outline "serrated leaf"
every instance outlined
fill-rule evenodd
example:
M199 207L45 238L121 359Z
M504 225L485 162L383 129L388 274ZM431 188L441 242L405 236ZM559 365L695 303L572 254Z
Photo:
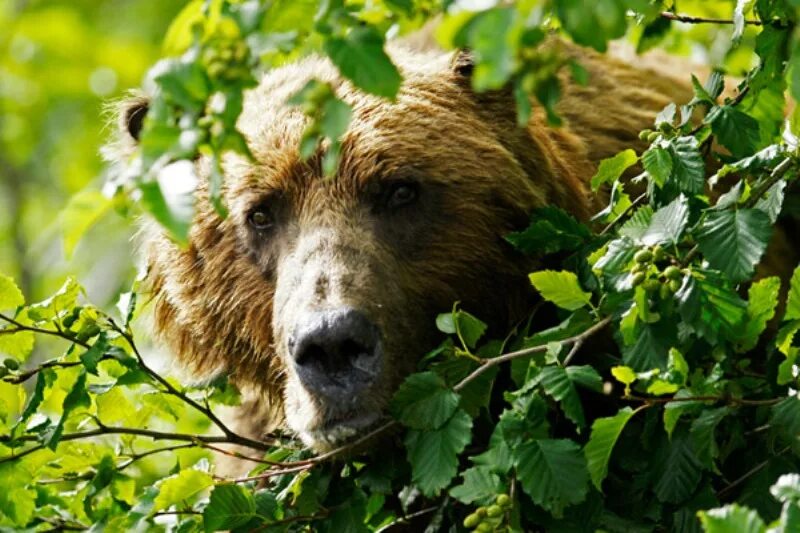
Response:
M605 183L611 182L616 180L630 167L637 163L639 159L634 150L630 149L626 149L612 157L601 161L596 173L591 179L591 187L593 191L597 191L599 187Z
M11 277L0 274L0 311L15 309L20 306L24 305L25 301L24 296Z
M532 213L530 226L523 231L510 233L505 239L522 252L529 255L543 255L555 253L561 251L573 251L580 247L590 236L588 229L569 214L556 207L549 206L537 209Z
M703 192L705 181L705 163L699 148L699 144L696 138L692 136L676 138L671 141L668 148L672 161L672 173L668 183L674 182L676 189L690 196Z
M237 484L223 484L215 486L210 495L209 503L203 511L203 518L204 530L207 532L225 530L232 530L245 524L255 516L256 508L255 502L252 492Z
M741 507L736 504L732 504L720 508L697 512L704 530L707 533L763 533L767 530L763 521L759 516L757 512L745 507Z
M644 169L653 180L659 187L663 187L669 178L673 168L673 160L670 154L666 149L659 147L652 147L643 153L641 158Z
M800 400L796 395L791 395L786 398L772 407L772 411L770 423L771 427L794 438L800 433Z
M46 443L51 450L55 451L60 441L64 429L65 423L72 411L80 407L89 407L91 404L91 399L86 390L87 372L82 370L72 387L65 397L62 406L63 411L58 423L48 439Z
M673 201L653 214L649 225L646 231L641 238L642 243L651 246L657 244L674 244L678 242L688 222L689 211L688 200L682 193Z
M769 217L772 224L776 223L781 212L785 195L785 190L788 184L784 179L774 184L767 192L767 193L758 200L754 207L766 213Z
M744 281L750 277L765 251L772 232L771 220L763 211L755 209L740 209L719 211L709 210L701 222L696 237L700 249L711 266L722 271L734 282Z
M666 369L669 350L672 346L674 335L670 328L675 324L667 324L664 319L654 324L639 324L636 340L632 345L623 347L623 362L638 372L643 372L655 369Z
M650 226L653 214L653 207L646 205L637 209L633 214L619 229L619 233L623 236L638 242Z
M553 303L559 307L572 311L579 309L589 304L591 300L591 294L582 290L577 277L574 273L566 271L556 271L546 270L529 274L530 281L539 292L543 298Z
M486 466L475 466L464 471L462 475L463 481L461 485L458 485L449 490L449 494L454 498L466 504L488 499L493 498L502 490L502 484L498 475L494 473L492 467Z
M400 73L384 50L384 40L381 34L371 26L356 26L344 37L334 37L326 40L324 47L326 53L344 76L348 78L358 87L370 93L392 99L397 95L402 79Z
M695 454L687 431L675 433L666 454L664 462L660 467L660 476L654 487L654 491L659 499L664 502L677 504L686 500L692 496L700 480L702 473L701 466Z
M459 409L440 429L431 431L417 430L410 430L407 434L404 442L407 450L407 455L412 471L412 480L423 493L428 496L435 496L448 485L457 472L458 462L458 454L462 452L471 439L472 420L467 413Z
M539 374L535 377L532 384L540 384L546 393L554 399L558 401L566 417L578 426L578 431L585 426L585 418L580 398L576 389L565 368L560 366L547 366L541 370Z
M769 277L757 281L752 284L748 292L747 318L741 330L737 348L741 351L748 351L755 347L761 334L766 328L768 322L773 318L778 303L781 283L779 277Z
M608 472L608 464L614 447L625 426L635 412L630 407L622 408L615 416L596 419L593 424L590 438L584 448L584 453L587 462L587 466L592 482L598 491L602 491L602 483Z
M711 124L713 132L719 142L724 146L736 157L743 157L753 153L760 140L759 123L752 117L729 105L724 105L713 108L706 118L707 122Z
M428 430L437 429L448 421L458 408L459 400L459 395L448 388L442 378L433 372L429 371L410 375L400 386L395 394L391 405L394 416L402 423L408 427L421 430Z
M786 306L786 310L784 315L783 320L793 320L800 319L800 265L794 271L791 278L789 292Z
M560 517L565 507L582 502L587 495L589 477L584 456L578 444L573 441L565 439L541 439L523 443L513 450L518 479L524 490L536 504L551 512L556 517Z
M168 508L190 499L207 488L213 485L213 479L209 474L195 469L185 469L176 474L162 480L157 487L159 491L153 502L153 506L150 510L151 514Z
M731 409L727 407L720 407L720 408L705 410L691 423L690 434L697 459L708 468L713 468L713 462L719 454L719 450L716 442L715 431L720 422L729 414L731 413Z

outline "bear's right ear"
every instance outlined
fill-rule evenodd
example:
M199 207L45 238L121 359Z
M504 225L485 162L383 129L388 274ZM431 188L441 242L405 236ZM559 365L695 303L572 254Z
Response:
M136 96L122 101L119 114L119 127L123 135L128 136L138 143L146 115L149 109L149 100L143 96Z
M470 49L460 49L455 52L452 57L450 63L450 67L453 72L466 80L470 80L474 69L474 55Z

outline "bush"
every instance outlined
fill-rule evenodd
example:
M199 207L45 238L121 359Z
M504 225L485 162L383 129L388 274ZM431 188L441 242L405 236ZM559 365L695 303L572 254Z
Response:
M729 45L719 64L743 75L731 97L722 96L725 78L717 69L703 84L693 76L694 99L669 105L642 136L650 145L642 154L629 149L601 163L591 187L610 187L610 202L589 227L554 207L534 211L529 228L506 238L521 251L565 256L561 269L530 273L531 282L561 321L544 331L522 326L504 339L487 339L485 323L457 307L436 320L445 340L397 390L387 422L341 449L317 457L280 433L259 442L233 432L214 414L223 406L237 405L239 393L223 379L203 386L186 386L150 367L138 347L131 324L138 310L136 288L122 295L113 315L89 304L74 279L44 302L28 304L11 278L0 276L0 350L6 357L0 372L0 525L5 528L60 529L278 530L381 531L404 524L419 530L622 530L737 531L796 530L800 522L797 434L800 430L796 333L800 327L800 266L788 280L754 276L774 230L799 212L791 186L798 173L796 110L785 123L786 94L798 99L796 0L685 3L702 14L682 15L670 1L604 0L589 8L574 0L501 5L474 12L429 1L392 0L373 3L192 1L176 18L166 38L167 54L145 81L158 89L128 173L113 183L114 197L82 192L66 207L65 239L73 245L101 210L120 204L153 215L180 242L185 242L191 213L165 200L154 178L163 166L202 153L212 158L211 201L222 216L220 156L228 150L249 153L235 126L245 91L263 69L319 49L360 89L391 100L402 79L383 48L387 31L410 32L443 13L437 33L446 46L472 48L476 59L473 87L479 91L513 88L521 124L531 115L530 94L545 108L550 122L558 125L559 72L567 68L578 81L586 78L581 66L537 47L555 27L577 43L605 52L608 41L628 35L640 52L657 45L674 50L727 37ZM313 81L293 98L312 119L300 150L310 154L323 137L333 143L324 168L336 170L338 138L348 125L350 110L326 85ZM211 451L255 464L247 478L223 479L214 474ZM351 453L360 443L399 427L402 443L374 458ZM37 337L55 340L45 348L64 354L38 363L26 361ZM639 163L642 194L630 196L620 176ZM712 195L711 188L722 179L732 186ZM612 334L613 349L594 341ZM707 159L716 160L718 169L708 176Z

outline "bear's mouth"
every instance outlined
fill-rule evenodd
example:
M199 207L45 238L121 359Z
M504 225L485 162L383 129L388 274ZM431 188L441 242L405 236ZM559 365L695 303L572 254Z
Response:
M331 448L340 446L364 434L381 419L380 412L371 411L327 418L322 425L316 428L303 431L301 435L302 440L311 444L314 448L327 447Z

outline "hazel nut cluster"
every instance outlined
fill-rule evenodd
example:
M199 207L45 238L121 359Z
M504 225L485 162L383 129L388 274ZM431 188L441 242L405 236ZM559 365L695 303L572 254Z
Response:
M463 524L465 528L481 533L488 533L496 531L501 524L505 513L510 509L512 504L510 497L506 494L501 494L496 497L494 505L484 506L479 507L472 513L465 518Z

